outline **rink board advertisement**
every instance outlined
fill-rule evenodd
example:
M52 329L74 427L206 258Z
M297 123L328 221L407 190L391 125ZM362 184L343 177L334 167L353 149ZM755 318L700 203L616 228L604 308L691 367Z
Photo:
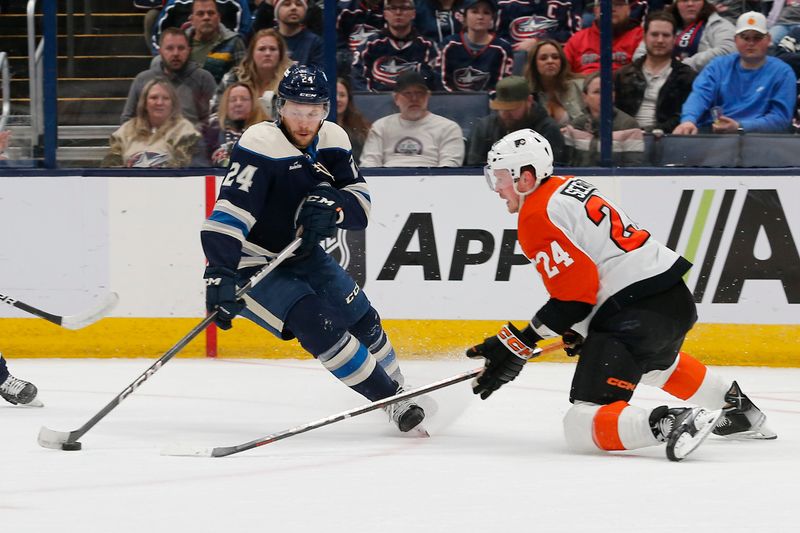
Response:
M14 349L17 355L135 355L150 356L171 347L167 339L178 340L204 314L202 272L205 265L198 234L206 211L205 176L139 177L76 176L3 178L0 182L0 219L3 229L0 250L1 293L63 315L82 311L111 290L118 293L121 301L111 317L83 331L66 332L9 306L0 306L0 350ZM343 232L325 245L362 286L387 323L397 345L409 344L416 351L455 351L490 332L503 320L527 321L547 297L535 268L522 254L516 239L516 218L476 171L459 175L368 176L373 202L370 226L366 232ZM794 199L800 195L798 176L694 176L593 176L585 179L618 203L636 223L692 261L695 266L685 278L698 303L700 320L695 337L697 354L729 343L728 353L781 354L783 364L800 364L796 349L800 320L800 207ZM265 333L239 319L237 332L220 335L221 355L260 355L271 341ZM204 355L202 337L185 348L183 355ZM769 336L769 345L742 346L755 335ZM274 355L301 353L294 346L287 353L284 342Z

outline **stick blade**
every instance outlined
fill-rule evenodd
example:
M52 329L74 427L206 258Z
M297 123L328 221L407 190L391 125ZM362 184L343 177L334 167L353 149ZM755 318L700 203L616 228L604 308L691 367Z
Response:
M105 297L101 303L95 308L73 316L67 316L63 317L61 325L66 329L75 330L83 328L97 321L106 316L115 308L119 301L119 295L115 292L110 292Z
M52 449L62 450L62 444L69 442L70 432L63 432L52 430L46 427L42 426L38 435L37 441L39 445L45 448Z
M201 448L190 444L174 443L166 446L161 450L160 454L163 456L198 457L213 457L214 448Z

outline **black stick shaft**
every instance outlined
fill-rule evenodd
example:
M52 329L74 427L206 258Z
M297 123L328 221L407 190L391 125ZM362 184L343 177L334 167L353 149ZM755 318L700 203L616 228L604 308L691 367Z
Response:
M215 310L206 317L144 372L140 375L127 387L81 427L69 433L69 437L66 442L72 443L76 441L93 427L148 379L179 352L200 333L206 329L216 318L218 311ZM291 256L300 244L300 239L296 239L289 245L274 259L266 266L249 279L247 284L237 291L236 298L240 299L255 285L259 282L270 272L286 259Z
M26 312L44 319L57 325L61 325L63 318L62 316L55 315L39 309L8 296L0 294L0 301L7 304L20 309Z

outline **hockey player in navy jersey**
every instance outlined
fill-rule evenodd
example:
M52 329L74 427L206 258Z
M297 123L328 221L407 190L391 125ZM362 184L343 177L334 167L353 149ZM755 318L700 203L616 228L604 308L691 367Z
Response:
M444 43L440 56L442 83L445 90L450 92L467 91L492 91L499 80L512 74L513 60L513 51L509 42L499 37L493 32L497 9L496 0L466 0L461 6L463 12L464 28L461 33L450 37Z
M354 280L318 245L322 239L334 237L338 228L358 230L366 228L370 209L370 194L366 183L353 161L348 136L336 123L326 121L330 103L328 79L318 67L294 64L288 69L278 87L278 121L258 123L246 130L232 152L230 165L213 211L202 227L201 237L208 264L205 272L207 309L219 311L215 323L222 329L232 328L232 320L238 313L283 339L297 338L301 345L347 386L374 402L400 392L404 381L394 350L381 325L379 315ZM299 234L303 241L296 256L277 267L241 300L235 300L235 288L289 244ZM414 402L408 399L385 408L403 433L419 425L426 413Z

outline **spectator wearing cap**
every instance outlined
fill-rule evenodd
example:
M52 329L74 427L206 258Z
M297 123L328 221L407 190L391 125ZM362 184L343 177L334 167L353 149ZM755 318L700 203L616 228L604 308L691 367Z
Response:
M716 58L703 69L694 82L692 91L682 108L681 123L673 130L673 134L687 135L709 130L715 133L757 132L768 133L783 133L789 131L796 97L796 80L792 69L779 59L766 55L770 42L766 19L763 14L751 11L743 14L737 19L735 42L738 53Z
M444 42L440 56L442 84L445 90L450 92L471 91L492 91L499 80L512 74L513 60L513 52L509 43L496 35L493 31L497 8L496 0L465 0L462 5L464 25L460 34L452 36Z
M301 64L322 66L323 61L323 41L319 36L305 27L305 21L308 5L306 0L275 0L274 9L278 31L286 42L292 60Z
M520 76L509 76L498 82L495 94L489 105L493 112L477 121L472 130L467 147L466 166L478 166L486 163L486 156L494 142L513 131L525 128L533 129L545 137L550 143L554 153L554 159L558 165L564 163L564 140L559 127L530 93L527 80Z
M630 8L627 0L611 0L612 10L611 14L612 26L612 68L616 70L632 61L634 54L642 39L643 31L640 22L630 19ZM600 1L594 3L594 12L595 18L593 24L589 27L579 31L570 37L565 45L564 50L573 72L584 76L600 69Z
M409 71L399 76L395 85L393 99L400 112L380 119L374 122L367 136L360 161L361 167L460 167L464 159L464 143L462 130L456 122L430 112L428 106L430 91L424 78L419 72Z
M245 47L244 42L240 36L223 25L220 20L220 14L215 0L195 0L192 4L192 12L189 18L191 26L187 33L191 41L191 59L212 75L216 83L220 82L226 73L241 62L245 55Z
M692 68L673 57L675 38L675 21L671 14L664 11L656 11L647 16L644 27L644 40L646 47L646 55L618 70L614 78L615 102L619 109L634 117L641 127L646 131L660 130L664 132L671 132L680 122L681 108L691 91L696 74Z
M353 68L353 80L354 90L385 91L393 90L398 76L407 71L416 71L422 73L427 81L429 90L437 90L440 85L436 71L438 59L438 50L435 44L422 36L414 29L415 5L413 0L385 0L383 14L387 24L380 33L370 36L363 46L358 50L356 63Z

